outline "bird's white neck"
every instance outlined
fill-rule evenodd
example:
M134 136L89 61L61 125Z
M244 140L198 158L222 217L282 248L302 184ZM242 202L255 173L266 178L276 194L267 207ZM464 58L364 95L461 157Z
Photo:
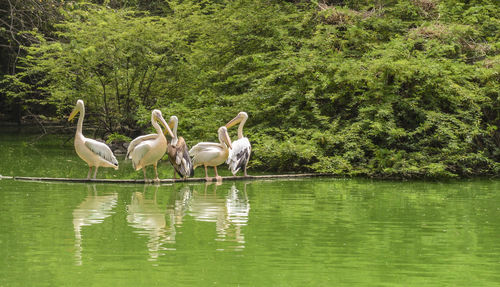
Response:
M225 148L227 149L229 148L225 140L224 139L224 135L223 133L219 133L218 137L219 139L220 144Z
M171 144L175 146L176 145L178 140L177 133L178 122L176 121L174 121L174 126L172 130L172 132L174 136L172 139Z
M244 138L243 137L243 127L247 119L245 118L243 118L239 124L238 129L238 139Z
M165 137L161 128L161 127L155 119L154 115L152 115L151 120L151 122L156 131L156 132L158 135L163 137L164 139Z
M84 119L85 115L85 109L83 106L80 111L80 113L77 125L77 129L76 133L78 134L78 133L82 134L83 124Z
M162 130L160 126L156 121L152 120L152 124L155 129L157 134L162 135L163 135L163 134Z

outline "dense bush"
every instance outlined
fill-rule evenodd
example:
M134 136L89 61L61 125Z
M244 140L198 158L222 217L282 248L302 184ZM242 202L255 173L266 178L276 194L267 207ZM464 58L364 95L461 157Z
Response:
M191 145L202 140L216 140L217 127L224 124L241 110L245 110L250 116L245 132L253 144L252 167L260 170L279 171L313 171L349 175L364 175L382 177L447 177L498 174L500 170L499 92L500 74L500 7L493 1L445 1L423 0L379 1L326 1L322 3L238 0L229 2L207 1L171 1L154 9L154 16L145 12L141 5L127 8L114 2L114 9L92 4L73 4L64 10L65 20L57 24L56 38L48 38L31 31L40 41L28 47L16 74L4 77L3 91L7 96L22 98L28 103L41 102L57 108L59 118L68 113L77 98L84 98L91 112L90 117L106 134L119 133L133 136L148 127L151 108L162 108L165 115L177 114L180 120L179 131Z

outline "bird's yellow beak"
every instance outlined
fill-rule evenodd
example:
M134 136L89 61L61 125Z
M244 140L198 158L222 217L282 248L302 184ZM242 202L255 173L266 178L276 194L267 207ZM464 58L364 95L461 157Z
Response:
M237 116L230 121L225 125L227 129L228 128L229 128L235 125L240 122L243 118L239 113Z
M69 116L68 121L70 121L75 117L78 112L78 109L74 108L76 109L73 109L73 110Z
M174 137L173 133L170 128L169 126L163 118L164 117L156 117L156 118L159 122L164 128L164 135L166 135L168 133L172 139Z
M173 129L175 124L174 121L170 121L168 124L169 128L172 129Z
M228 146L228 147L232 149L232 144L228 133L227 130L224 133L224 138Z

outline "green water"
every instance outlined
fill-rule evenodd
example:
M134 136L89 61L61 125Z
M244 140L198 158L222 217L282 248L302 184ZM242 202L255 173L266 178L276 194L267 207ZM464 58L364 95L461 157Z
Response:
M209 184L139 185L50 183L16 181L4 178L0 183L0 286L429 286L500 286L500 180L468 180L441 182L403 182L354 179L320 179L225 182L221 185ZM0 141L0 149L6 151L0 165L0 175L68 176L83 177L87 171L69 146L61 145L59 139L43 139L34 143L19 144L19 137L3 137ZM103 177L136 176L125 168L123 173L104 172ZM171 175L165 163L161 172Z

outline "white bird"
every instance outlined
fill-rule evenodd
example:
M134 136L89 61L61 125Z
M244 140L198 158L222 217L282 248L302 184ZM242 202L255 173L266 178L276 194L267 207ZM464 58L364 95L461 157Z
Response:
M244 176L248 176L247 173L247 165L250 157L251 151L251 145L247 137L243 137L243 127L248 117L247 112L241 112L234 118L225 125L228 129L229 128L240 122L238 129L238 139L232 143L232 147L229 151L229 155L226 162L228 166L234 176L242 167L244 171Z
M166 133L167 131L172 138L173 136L172 132L165 121L160 110L156 109L152 111L151 122L156 131L156 134L150 134L138 137L129 144L126 157L132 160L133 166L136 171L142 168L144 176L144 180L147 181L146 174L146 166L153 165L155 172L155 181L159 181L157 169L157 163L164 155L167 149L167 141L158 122L164 126Z
M231 148L231 141L228 134L227 129L224 125L218 129L218 137L220 143L206 142L201 142L194 146L189 152L190 156L193 157L193 163L194 169L202 164L205 168L205 179L208 181L212 180L208 177L207 166L213 166L215 171L215 177L217 181L222 179L217 172L217 166L225 162L228 156L229 152L229 148Z
M117 170L118 168L118 162L111 150L106 144L84 137L82 133L82 128L85 112L84 102L82 100L78 100L75 107L71 113L68 120L71 121L75 117L78 112L80 112L75 137L74 144L76 152L80 158L86 162L89 166L89 171L86 179L90 179L92 167L95 167L93 178L95 179L99 167L111 167Z
M193 166L191 159L189 155L189 150L187 145L183 137L177 137L178 118L175 115L170 118L169 122L169 126L172 130L174 136L173 137L167 148L167 152L171 163L174 168L174 173L173 177L176 178L176 171L181 177L186 178L194 175L194 171Z

